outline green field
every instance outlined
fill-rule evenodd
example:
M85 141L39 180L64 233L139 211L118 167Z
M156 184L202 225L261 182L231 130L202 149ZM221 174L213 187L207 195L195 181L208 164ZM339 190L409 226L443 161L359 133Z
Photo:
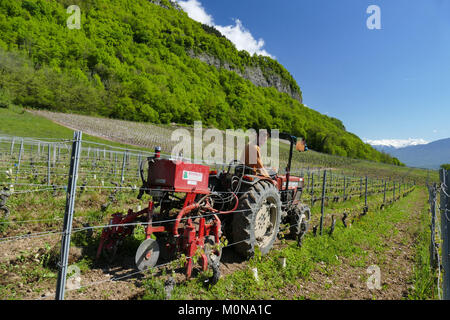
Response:
M53 139L69 140L73 139L74 130L65 127L57 124L52 121L42 117L34 115L26 111L24 108L14 106L7 109L0 108L0 134L21 137L39 138L44 139L48 138ZM83 134L83 140L99 143L108 144L115 147L130 147L130 146L112 141L107 140L85 134ZM132 146L136 149L145 149L137 147Z
M308 167L311 174L319 168L331 169L332 179L328 186L325 207L323 236L311 231L319 226L320 213L320 201L313 205L310 230L299 249L296 242L283 237L284 231L272 252L263 257L257 255L249 261L241 261L233 255L232 244L225 248L221 280L213 288L205 288L203 282L211 273L197 270L191 280L186 281L176 261L169 266L134 276L134 256L137 248L144 238L143 227L136 227L134 233L121 246L112 265L94 260L102 228L94 229L92 233L85 231L73 232L70 263L78 267L81 273L82 289L67 291L67 299L165 299L164 282L170 275L174 277L176 284L171 294L171 299L436 299L435 273L429 266L429 236L426 190L421 184L428 179L436 179L436 173L418 169L412 169L326 155L312 151L295 154L293 167L307 177ZM0 241L0 250L6 254L0 259L0 299L53 298L56 282L60 237L66 197L63 189L45 188L46 158L36 160L26 148L20 178L37 185L16 186L17 193L10 197L7 203L11 211L9 220L0 219L1 238L12 241ZM111 159L102 155L87 159L87 148L83 147L79 182L84 188L78 190L75 209L74 228L106 225L112 213L145 206L150 197L145 195L142 201L136 200L140 179L136 173L136 156L130 158L125 171L124 189L116 189L112 183L120 179L119 161L116 169ZM54 139L72 139L73 131L44 118L15 107L10 109L0 109L1 128L0 135ZM52 166L52 184L63 187L67 182L68 154L62 154L61 162ZM87 146L95 147L99 143L111 146L111 150L119 148L148 150L83 134ZM368 290L366 283L368 279L367 267L377 265L381 271L381 290ZM394 181L404 180L401 191L396 188L395 197L389 183L384 211L380 209L383 199L383 185L380 180L390 177ZM17 163L17 144L12 159L7 144L0 157L3 181L4 169ZM364 197L360 197L360 177L369 176L368 214L361 215L364 205ZM342 175L348 176L346 194L353 197L343 202ZM321 183L316 174L313 196L318 199L321 194ZM307 183L303 200L307 203L311 202L310 179ZM23 234L40 235L35 238L21 240L14 238ZM282 159L286 157L288 145L280 144ZM330 235L332 216L337 220L334 232ZM345 212L348 216L346 228L341 220ZM252 274L255 267L258 271L259 282ZM286 268L281 267L279 261L286 258ZM121 280L110 281L112 274ZM419 184L415 187L410 183L416 179Z
M330 168L338 170L341 174L357 176L368 176L373 179L387 179L401 181L416 181L417 184L425 185L426 181L438 181L438 172L434 170L429 170L397 166L363 160L342 157L325 154L311 150L303 153L294 152L292 170L305 174L307 169ZM73 136L73 131L55 123L45 118L30 113L19 107L15 107L11 109L0 109L1 124L0 133L25 137L71 139ZM116 139L105 140L88 134L83 134L83 140L108 144L114 146L152 151L154 146L158 145L163 145L163 151L170 153L170 147L174 144L167 141L171 138L166 135L172 129L168 126L161 126L161 133L157 133L159 127L154 125L150 125L148 133L150 138L152 131L160 140L151 144L146 141L146 146L139 146L142 141L124 137L116 137ZM289 148L287 144L280 143L280 168L283 168L287 162ZM136 123L123 121L121 125L129 128L128 132L136 132ZM128 144L117 142L117 140L131 141ZM107 123L117 120L104 119L102 121ZM95 128L91 127L89 129L95 132ZM99 131L97 135L102 135ZM102 119L100 118L90 118L93 119ZM79 129L84 127L80 125Z

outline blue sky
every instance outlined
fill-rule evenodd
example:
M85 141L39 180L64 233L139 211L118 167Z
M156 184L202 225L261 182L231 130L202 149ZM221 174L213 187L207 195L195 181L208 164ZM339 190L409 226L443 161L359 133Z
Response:
M215 26L235 42L237 47L273 56L291 72L303 91L304 103L311 108L342 120L348 131L353 132L363 139L373 140L388 139L423 139L429 142L450 137L450 0L370 0L276 0L187 0L180 2L190 14ZM372 15L366 12L369 5L377 5L381 12L381 30L368 30L366 20Z

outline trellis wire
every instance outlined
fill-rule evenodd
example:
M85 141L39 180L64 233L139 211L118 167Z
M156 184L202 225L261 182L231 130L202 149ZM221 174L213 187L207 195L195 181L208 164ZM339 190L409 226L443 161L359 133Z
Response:
M17 194L68 188L58 185L50 189L52 181L60 177L67 178L68 174L62 174L60 165L68 165L63 159L69 160L70 149L67 144L75 140L41 139L34 139L22 138L22 146L19 150L18 155L19 165L16 172L14 186L29 187L34 186L41 187L48 186L49 188L37 190L23 190L12 192ZM122 168L120 178L122 184L137 181L139 177L132 168L140 163L147 156L153 156L154 153L104 145L98 143L82 141L89 147L82 149L80 156L80 164L79 177L90 177L110 178L115 176L117 157L122 156ZM300 173L303 177L307 171L308 180L304 182L311 192L312 205L314 205L314 172L320 177L321 170L325 177L316 186L322 186L323 192L320 198L323 202L328 194L339 194L344 191L344 199L348 190L348 196L352 196L353 187L347 189L347 183L351 184L357 181L357 177L346 176L337 172L330 171L330 181L327 186L325 178L328 170L321 168L302 168L298 170L292 170L291 173ZM65 235L82 231L112 227L111 224L91 227L75 228L70 231L48 231L0 239L0 242L39 237L50 235ZM33 170L38 170L37 176L46 177L46 184L26 183L17 182L20 178L27 179L21 174L33 173ZM84 185L83 188L116 189L136 191L136 188L119 186L96 186ZM366 185L366 206L369 192L376 194L378 183L370 179L370 185ZM11 143L10 156L17 155L14 148L18 137L11 137L5 143ZM41 158L41 149L47 145L47 157ZM122 226L145 225L146 222L132 224L122 224ZM212 166L228 166L228 164L220 163L213 163ZM108 174L101 168L110 168L113 174ZM37 163L45 163L48 165L36 165L34 158L38 159ZM90 145L99 146L104 148L91 148ZM161 223L169 221L155 221L154 224ZM339 183L341 177L344 181L344 185ZM64 145L67 149L67 153L63 153ZM39 219L27 221L31 222L39 222ZM46 168L47 172L39 172ZM12 181L4 181L9 185ZM2 138L0 145L5 142ZM201 159L200 163L207 162ZM83 187L74 186L79 189ZM14 164L15 160L9 163ZM26 223L27 219L21 222ZM111 150L106 150L107 146ZM109 158L105 155L109 153ZM395 184L393 188L395 194ZM57 219L47 219L52 221Z

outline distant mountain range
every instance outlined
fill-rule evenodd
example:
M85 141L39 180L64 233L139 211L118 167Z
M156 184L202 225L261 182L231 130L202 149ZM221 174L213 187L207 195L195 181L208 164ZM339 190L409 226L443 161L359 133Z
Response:
M380 145L372 144L373 147L378 150L389 154L397 158L408 166L432 169L439 169L440 165L446 163L450 163L450 138L439 140L426 144L415 145L399 148L389 145Z

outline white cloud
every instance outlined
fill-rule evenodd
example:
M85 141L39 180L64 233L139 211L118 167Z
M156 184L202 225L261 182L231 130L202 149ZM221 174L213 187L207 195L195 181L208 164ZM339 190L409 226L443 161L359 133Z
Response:
M255 53L261 55L276 58L269 54L264 48L265 43L263 39L256 40L249 30L245 28L241 20L235 18L235 25L221 26L215 24L212 16L206 12L206 10L198 0L178 0L178 3L181 7L188 15L192 19L207 25L215 27L218 30L235 45L238 50L244 50L248 52L252 55Z
M263 49L265 43L263 39L256 40L253 36L250 31L245 28L240 20L236 18L236 26L231 26L233 25L223 27L219 25L215 26L223 35L233 42L238 50L245 50L252 54L256 53L260 55L272 57L267 51Z
M410 138L408 139L391 139L371 140L365 140L365 142L370 144L371 145L376 145L389 146L397 148L401 148L404 147L417 145L428 144L429 142L423 139L416 139Z
M208 14L199 1L195 0L188 0L186 1L178 1L178 3L185 12L187 13L190 18L197 21L207 25L212 26L214 25L213 18L212 16Z

